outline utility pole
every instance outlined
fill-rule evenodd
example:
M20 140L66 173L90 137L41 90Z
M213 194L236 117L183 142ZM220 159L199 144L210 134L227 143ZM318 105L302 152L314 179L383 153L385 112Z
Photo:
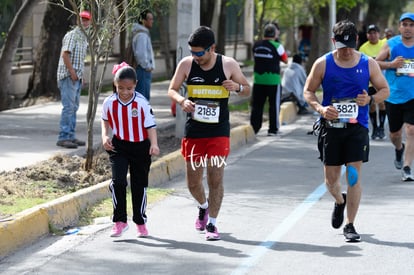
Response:
M178 64L182 58L190 54L188 42L189 35L198 27L200 26L200 0L177 0L177 51L176 64ZM176 105L176 122L175 135L178 139L184 136L184 130L186 119L186 113L182 111L179 105ZM183 85L180 89L180 94L185 97L187 92L186 86Z
M334 24L335 26L336 20L336 0L331 0L330 7L330 27L329 32L330 30L330 35L332 38L332 31ZM334 50L334 46L332 42L331 45L331 49Z

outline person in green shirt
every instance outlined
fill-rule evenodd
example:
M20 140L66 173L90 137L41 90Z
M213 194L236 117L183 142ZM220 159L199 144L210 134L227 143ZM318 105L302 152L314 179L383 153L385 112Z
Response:
M279 128L279 115L281 91L281 87L280 62L288 63L288 56L282 44L278 41L276 41L278 34L278 29L274 24L270 23L264 27L264 39L257 41L252 48L254 59L253 95L252 96L250 123L256 135L262 126L263 116L263 111L266 100L268 100L269 106L269 121L268 136L273 136L277 135Z

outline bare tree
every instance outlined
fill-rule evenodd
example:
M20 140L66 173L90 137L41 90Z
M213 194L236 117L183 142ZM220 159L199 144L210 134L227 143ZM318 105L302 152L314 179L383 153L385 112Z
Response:
M129 4L121 9L117 1L107 0L86 0L82 3L88 7L92 15L91 29L85 30L80 23L79 8L75 0L69 0L72 10L71 12L76 15L78 24L86 35L89 47L90 65L90 69L88 93L87 124L87 133L86 158L83 169L88 170L92 169L94 148L93 145L93 129L99 96L101 92L108 59L112 51L113 45L113 40L117 33L126 28L124 21L118 19L124 16L124 13L127 9ZM58 4L64 7L63 0ZM102 60L102 69L98 70ZM118 11L123 11L119 15Z
M30 16L33 9L40 1L38 0L26 0L21 6L13 20L8 32L6 39L1 52L0 61L0 74L2 78L2 85L0 85L0 111L7 109L11 102L11 98L9 94L11 83L13 59L15 55L22 32Z

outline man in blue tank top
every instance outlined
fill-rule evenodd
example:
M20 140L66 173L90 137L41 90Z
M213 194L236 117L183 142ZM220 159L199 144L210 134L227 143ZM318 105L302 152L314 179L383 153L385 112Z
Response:
M179 63L170 84L168 91L170 98L181 106L182 110L188 114L185 129L185 134L181 144L181 152L186 161L186 177L189 190L198 203L199 210L195 223L195 229L201 231L206 230L206 240L219 240L220 236L216 226L216 221L221 205L224 193L223 184L225 161L230 149L230 130L228 101L231 91L244 96L250 95L250 86L239 65L233 58L215 53L216 44L213 31L209 27L201 26L190 35L188 42L191 55L183 58ZM183 97L178 91L185 80L187 84L188 98ZM208 200L203 186L203 173L205 167L207 171Z
M351 242L360 241L360 235L355 231L354 223L362 194L360 179L362 162L368 162L369 150L369 138L368 134L369 120L369 104L384 101L389 96L389 89L386 81L377 63L371 58L355 50L357 39L357 30L354 24L347 19L334 24L332 40L336 49L317 59L313 65L304 87L304 96L309 105L315 109L321 116L319 123L318 147L321 159L324 165L325 181L328 190L335 200L331 223L334 228L339 228L343 224L345 205L347 209L347 220L343 231L346 241ZM347 167L347 192L342 194L340 181L342 165ZM375 95L368 95L367 91L370 81L377 91ZM323 94L322 104L319 101L316 92L322 84Z
M385 76L390 86L390 97L385 101L387 114L389 122L390 139L395 148L395 156L394 164L397 169L402 169L402 181L414 181L414 176L412 175L410 167L414 158L414 62L414 13L404 13L400 18L399 30L401 34L390 38L387 42L381 49L376 59L382 69L386 70ZM405 132L406 142L403 144L403 129Z

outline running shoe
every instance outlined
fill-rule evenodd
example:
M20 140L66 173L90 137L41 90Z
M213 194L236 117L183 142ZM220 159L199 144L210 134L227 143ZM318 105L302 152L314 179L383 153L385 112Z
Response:
M411 170L409 166L404 166L402 170L402 181L414 181L414 178L412 174L411 175Z
M137 237L147 237L149 235L148 232L148 231L145 224L139 225L138 224L136 225L137 229Z
M395 149L395 153L396 157L395 156L394 164L396 168L396 169L400 170L403 166L403 161L404 163L403 156L404 151L405 147L405 145L403 142L402 147L400 150Z
M215 226L211 223L209 223L206 228L206 240L210 241L215 240L220 240L220 236L218 232L217 227Z
M343 232L345 239L346 242L359 242L361 239L360 235L357 233L352 223L350 223L344 226L346 227L343 228Z
M199 207L199 214L197 218L196 217L195 225L195 229L199 231L203 231L205 228L208 220L208 216L209 212L208 213L208 208L206 209L202 209L204 208Z
M373 128L371 136L371 139L374 140L378 137L378 128Z
M338 228L342 225L344 218L344 211L346 203L346 195L347 194L343 193L342 194L344 201L344 203L342 204L338 204L335 202L331 220L332 226L333 227L337 229Z
M112 228L111 235L109 236L114 237L120 237L123 233L124 232L129 228L128 224L123 222L115 222L115 223Z
M377 132L377 136L379 139L383 139L385 138L385 134L384 129L383 127L379 127Z

